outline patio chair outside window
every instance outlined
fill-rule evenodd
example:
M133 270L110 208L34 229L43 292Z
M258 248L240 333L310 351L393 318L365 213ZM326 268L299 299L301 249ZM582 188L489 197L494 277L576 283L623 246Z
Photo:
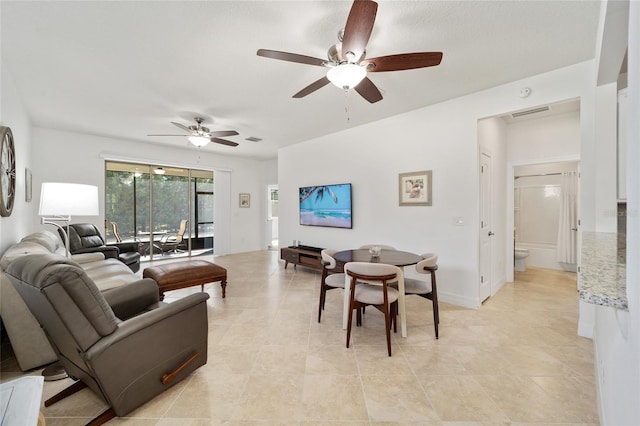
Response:
M163 235L160 240L159 244L163 254L171 252L175 252L176 253L180 251L178 248L183 242L183 238L187 228L188 220L181 220L179 230L177 234L171 234Z

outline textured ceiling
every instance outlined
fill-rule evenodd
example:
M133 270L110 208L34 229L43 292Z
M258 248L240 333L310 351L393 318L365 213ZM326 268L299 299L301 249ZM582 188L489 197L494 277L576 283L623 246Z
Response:
M203 116L211 130L237 130L241 135L227 138L241 144L234 148L209 143L203 150L256 158L275 158L278 148L340 130L594 58L600 1L396 1L380 0L376 22L367 50L367 57L422 51L442 51L444 56L440 67L374 74L369 76L382 92L384 100L371 105L355 93L346 94L331 84L299 100L290 96L325 74L323 68L268 59L255 55L258 48L286 51L325 59L328 48L337 41L336 34L343 27L351 6L351 1L88 1L5 1L0 2L1 34L1 59L9 70L34 125L71 131L189 148L185 137L150 137L146 134L182 133L170 121L192 124L193 116ZM244 141L249 136L264 138L259 142Z

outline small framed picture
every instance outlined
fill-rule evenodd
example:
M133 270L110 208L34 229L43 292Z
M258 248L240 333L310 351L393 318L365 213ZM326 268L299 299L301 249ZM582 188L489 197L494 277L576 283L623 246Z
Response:
M27 202L31 202L32 200L32 173L30 169L29 168L25 168L25 201Z
M248 193L240 193L239 196L239 207L242 208L249 208L250 206L250 194Z
M424 171L405 173L399 174L399 206L432 206L432 171L428 171Z

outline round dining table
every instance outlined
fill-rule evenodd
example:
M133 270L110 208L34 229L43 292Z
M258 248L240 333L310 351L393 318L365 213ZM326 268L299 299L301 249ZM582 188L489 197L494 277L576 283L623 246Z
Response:
M393 265L398 267L398 288L399 292L398 305L398 313L400 318L401 332L402 337L407 337L406 322L404 284L404 274L402 268L417 263L424 259L419 255L404 251L383 249L378 256L373 256L368 249L352 249L348 250L339 251L333 254L334 259L339 262L362 262L379 263ZM343 315L343 329L347 329L348 317L351 312L349 308L350 302L350 290L351 280L348 275L345 275L345 285Z
M338 251L332 256L337 260L345 263L350 262L366 262L387 264L402 267L418 263L420 261L424 259L416 254L408 252L395 250L381 250L379 256L372 256L368 249L353 249L351 250Z

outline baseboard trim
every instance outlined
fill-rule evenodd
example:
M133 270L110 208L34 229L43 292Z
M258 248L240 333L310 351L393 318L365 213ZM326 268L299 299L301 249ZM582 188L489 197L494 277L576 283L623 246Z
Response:
M458 306L471 309L478 309L479 305L478 301L465 297L456 294L438 291L438 297L439 301L452 304Z

